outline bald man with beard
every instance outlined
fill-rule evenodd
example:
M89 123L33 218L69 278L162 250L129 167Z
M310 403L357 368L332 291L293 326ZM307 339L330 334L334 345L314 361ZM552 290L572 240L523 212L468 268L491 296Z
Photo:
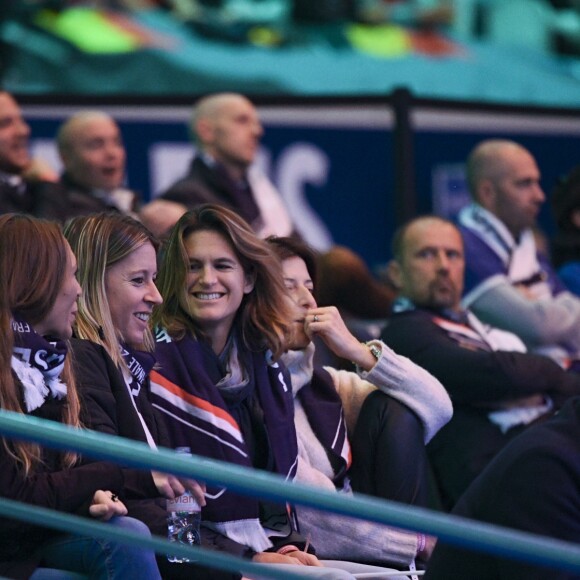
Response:
M393 239L393 260L389 265L391 277L400 292L381 337L394 351L427 370L446 387L454 406L453 419L439 431L427 448L445 507L451 508L468 486L507 442L518 436L533 424L545 421L571 397L580 395L580 375L564 370L550 358L528 352L521 340L513 334L482 323L474 313L461 305L465 262L463 238L455 224L435 216L419 216L400 227Z

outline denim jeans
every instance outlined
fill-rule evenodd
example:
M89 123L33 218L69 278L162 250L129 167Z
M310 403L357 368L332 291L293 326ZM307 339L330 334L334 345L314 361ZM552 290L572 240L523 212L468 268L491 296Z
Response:
M131 578L140 578L150 580L161 580L153 551L96 538L69 535L59 537L43 546L41 550L42 567L37 569L31 577L32 580L47 580L51 578L58 578L69 580L85 577L94 580L127 580ZM114 517L108 523L129 532L150 536L149 528L140 521L130 517Z

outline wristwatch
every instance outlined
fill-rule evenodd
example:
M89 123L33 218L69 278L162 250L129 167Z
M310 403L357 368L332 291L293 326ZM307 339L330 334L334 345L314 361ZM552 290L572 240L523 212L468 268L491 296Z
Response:
M371 353L377 361L380 359L382 352L381 354L381 349L374 344L372 343L367 342L366 345L369 349Z

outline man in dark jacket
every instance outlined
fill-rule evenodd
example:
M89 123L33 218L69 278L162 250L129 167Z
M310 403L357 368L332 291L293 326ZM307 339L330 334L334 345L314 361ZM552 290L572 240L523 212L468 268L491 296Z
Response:
M31 158L29 151L30 128L23 118L19 105L8 92L0 91L0 213L7 213L11 212L28 213L42 218L55 203L59 203L60 193L59 187L51 181L55 176L49 171Z
M557 415L541 424L528 429L504 448L467 490L453 510L454 514L578 544L580 540L580 433L580 398L576 397L568 402ZM469 551L439 542L429 563L426 580L457 578L476 580L503 579L516 580L568 580L580 578L578 572L551 569L484 553Z
M548 357L528 353L522 342L513 334L482 324L472 313L461 308L460 301L463 288L464 264L463 244L461 235L455 225L438 217L428 216L414 219L396 232L393 245L394 259L390 266L390 274L400 293L394 305L394 312L382 334L382 339L398 353L406 356L438 378L448 391L454 404L454 416L429 445L430 457L446 506L451 507L475 477L506 443L532 423L543 421L569 397L580 393L580 375L565 371Z
M124 214L134 215L138 208L138 197L135 192L125 187L126 153L118 125L110 115L101 111L83 111L68 118L60 127L57 136L57 146L65 170L60 181L63 191L60 205L52 217L63 220L80 215L105 211L117 211Z

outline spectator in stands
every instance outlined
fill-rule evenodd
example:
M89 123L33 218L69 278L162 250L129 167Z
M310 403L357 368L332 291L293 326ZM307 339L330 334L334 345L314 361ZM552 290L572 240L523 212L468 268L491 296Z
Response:
M83 406L83 423L94 430L147 443L153 448L170 446L161 422L148 397L148 375L154 363L153 340L148 324L152 311L162 300L155 284L157 269L156 252L157 242L144 226L130 217L115 213L74 217L65 227L65 234L78 260L78 276L82 289L76 321L72 348L79 392ZM182 480L156 472L125 470L124 499L130 515L146 523L153 534L164 537L167 533L167 515L165 499L181 495L186 485L202 506L205 502L201 487L194 480ZM157 557L162 576L169 579L190 578L232 579L235 575L214 570L206 570L194 565L169 563L165 553ZM204 528L202 535L204 547L219 548L228 540Z
M162 236L188 208L193 208L202 203L217 203L234 210L249 223L260 237L271 235L285 236L296 233L298 229L291 219L278 192L266 177L252 168L263 131L256 109L250 101L240 94L226 93L211 95L201 100L194 108L191 127L197 150L187 175L176 183L159 198L144 207L140 215L141 219L155 234ZM324 274L319 292L321 304L334 305L355 317L363 319L381 319L385 317L392 300L393 292L390 287L375 280L360 257L347 248L337 246L320 256L320 267Z
M393 241L394 260L389 264L390 274L400 293L394 305L393 313L382 333L382 339L399 354L406 356L438 378L447 389L454 405L454 416L427 447L445 504L450 508L473 479L508 441L532 423L544 420L570 396L580 394L580 375L565 371L548 357L528 353L522 341L513 334L481 323L474 313L461 307L460 301L464 276L464 245L456 225L437 217L427 216L412 220L397 231Z
M60 189L53 182L57 177L50 170L37 160L33 160L29 153L29 144L30 128L23 118L19 105L8 92L0 91L0 213L19 212L26 213L37 216L43 216L53 203L58 203L61 195Z
M105 211L117 211L123 214L135 215L139 202L136 193L124 187L126 155L119 127L109 114L99 111L83 111L72 116L63 123L57 134L57 143L60 156L64 166L64 172L61 178L61 184L64 188L63 197L53 217L63 220L76 216Z
M557 226L557 230L552 242L552 258L555 266L558 270L558 274L569 290L580 296L580 165L578 165L558 182L553 191L551 199L553 211Z
M565 289L548 262L547 258L537 252L532 228L545 197L540 184L540 173L532 154L516 142L501 140L487 140L476 146L469 157L467 165L468 184L474 202L459 213L459 222L465 245L466 274L464 304L485 322L516 333L531 350L549 355L565 367L580 354L580 300Z
M452 512L457 515L578 544L580 540L580 504L579 500L580 478L580 399L576 396L566 404L558 414L542 424L532 427L505 447L466 491ZM491 578L518 580L568 580L578 577L578 573L560 569L556 570L481 552L474 552L440 543L435 550L425 578L429 580L447 580L451 578L463 578L473 580L487 580Z
M3 410L54 421L80 429L80 406L70 359L67 353L81 288L75 278L76 260L57 224L18 214L0 215L0 322L1 330L0 357L3 362L0 380L0 405ZM34 442L13 441L3 437L0 447L0 494L6 498L61 511L100 519L134 533L149 535L147 528L140 521L124 517L128 510L118 498L124 487L124 471L115 464L104 462L81 463L78 453L46 449ZM42 526L41 519L33 524L1 517L0 574L14 578L78 578L77 574L96 579L160 578L153 552L100 539L66 534Z
M168 241L158 279L164 301L153 318L158 322L155 354L159 366L151 372L151 401L163 412L173 446L188 445L194 453L279 474L291 480L296 474L298 454L290 379L284 366L279 363L293 314L278 260L265 241L259 239L237 214L220 206L205 204L184 214L173 229ZM305 577L352 578L350 571L377 572L377 568L342 562L326 566L308 551L304 538L297 533L293 512L284 504L242 496L230 490L208 486L207 504L202 511L202 519L237 543L242 555L262 564L285 566Z
M285 284L296 306L296 318L287 351L281 359L291 373L298 444L298 461L297 480L347 494L355 491L409 504L428 506L428 465L425 444L452 416L452 406L444 387L432 376L406 358L397 355L380 340L362 344L350 333L335 307L318 307L314 296L317 277L315 255L304 243L294 238L269 238L268 242L281 261ZM410 566L416 557L427 561L434 540L421 535L299 506L298 517L302 532L310 534L321 558L342 558L346 553L351 560ZM356 372L340 371L330 367L315 367L313 337L318 337L340 357L352 361L356 366Z

